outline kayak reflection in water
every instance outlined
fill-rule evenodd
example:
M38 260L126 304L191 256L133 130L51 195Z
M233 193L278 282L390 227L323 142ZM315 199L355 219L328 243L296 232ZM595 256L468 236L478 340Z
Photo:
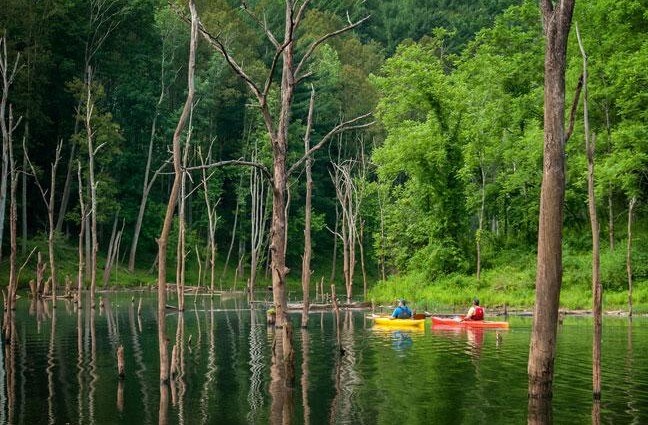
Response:
M392 335L392 345L394 349L400 351L409 348L413 343L412 339L408 333L400 331L395 331Z

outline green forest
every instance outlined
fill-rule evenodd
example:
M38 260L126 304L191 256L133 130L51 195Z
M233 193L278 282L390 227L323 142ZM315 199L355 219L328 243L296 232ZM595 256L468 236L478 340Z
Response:
M535 0L313 0L305 10L293 10L299 22L289 46L283 45L285 6L280 0L196 0L200 35L195 56L195 90L186 127L181 132L183 183L168 243L168 280L218 289L243 289L248 281L262 291L269 285L273 192L267 180L275 152L268 128L286 122L285 255L289 299L300 299L306 245L312 246L311 291L335 284L339 294L386 304L404 296L420 307L467 306L475 295L488 307L533 306L543 157L544 44L542 15ZM2 284L8 284L12 238L16 247L19 288L27 289L37 269L56 286L96 277L98 287L155 285L158 245L174 177L171 147L188 93L190 20L186 2L150 0L4 0L0 12L1 123L3 139L0 190L0 239ZM582 86L583 61L575 33L577 25L588 60L587 98L594 155L595 198L601 233L601 274L605 310L627 309L630 282L635 310L648 312L648 29L648 3L641 1L590 0L576 3L567 56L565 124L574 126L566 150L561 307L591 309L592 235L590 227ZM294 49L294 94L285 115L281 50ZM99 251L95 266L91 260L94 246Z

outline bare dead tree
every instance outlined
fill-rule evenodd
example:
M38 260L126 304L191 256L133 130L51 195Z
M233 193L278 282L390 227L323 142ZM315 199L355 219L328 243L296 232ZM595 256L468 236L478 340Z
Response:
M231 69L248 87L258 102L258 106L271 143L273 162L271 183L273 204L271 239L270 243L272 263L273 299L277 314L277 326L282 327L288 318L285 279L289 270L285 262L286 228L286 202L287 180L291 172L298 167L314 152L321 148L333 135L351 128L363 127L370 124L356 125L359 121L367 118L369 113L344 122L337 126L288 170L286 165L288 140L288 130L291 120L291 112L295 87L311 75L305 68L316 48L332 37L353 29L365 21L367 17L324 35L311 42L297 62L295 54L298 36L298 31L310 1L304 0L300 5L297 1L285 0L284 34L283 41L279 41L261 19L254 20L261 25L263 31L274 48L274 55L264 81L258 84L246 71L220 36L211 34L200 21L198 25L200 33L215 50L221 54ZM275 70L279 65L281 69L281 79L279 91L281 99L277 114L270 107L270 91L274 84ZM251 16L255 16L244 1L241 8Z
M545 402L551 399L553 379L560 288L562 280L562 232L565 177L564 155L567 138L565 131L565 76L567 43L575 0L562 0L555 2L548 0L541 0L540 6L543 17L545 40L544 127L544 162L540 204L536 285L536 299L528 365L529 423L533 422L534 416L540 418Z
M95 135L92 121L94 110L93 89L93 76L91 67L87 68L86 78L85 121L86 136L88 159L88 169L90 212L89 216L90 220L90 226L89 230L91 241L90 248L90 307L95 309L95 300L98 244L97 225L97 187L98 183L95 177L95 156L98 151L104 144L100 144L95 150L94 143L94 137Z
M201 182L203 187L205 204L208 218L208 247L209 251L210 281L210 292L214 293L215 287L215 271L216 249L216 227L218 218L217 215L217 207L220 201L213 202L209 195L209 190L208 181L212 174L208 177L205 169L203 169ZM200 147L198 147L198 154L201 164L205 164L205 159L202 154ZM238 209L238 202L237 205L237 211L235 215L235 226L237 221ZM208 159L211 159L211 145L208 154Z
M306 182L305 213L304 226L304 253L302 259L302 274L301 278L302 282L303 301L303 305L301 323L301 328L307 328L309 315L310 301L310 280L312 272L311 269L311 251L312 247L311 234L312 193L313 188L312 171L312 164L313 160L310 156L305 162ZM308 152L310 145L310 136L312 128L315 93L314 87L311 84L311 93L308 112L306 129L304 137L304 151Z
M9 322L13 321L13 310L15 310L16 293L18 284L18 277L16 260L17 256L17 205L16 194L18 182L18 172L15 161L13 151L13 133L19 124L20 118L15 125L13 121L13 114L11 104L9 108L8 133L9 138L8 143L8 158L10 169L9 175L10 179L10 205L9 214L10 236L10 268L8 294L8 299L7 301L8 307L7 311ZM6 340L11 340L10 334L8 334Z
M2 93L0 97L0 131L2 134L2 166L0 172L0 260L2 257L2 240L4 232L4 225L6 205L8 176L11 166L9 162L9 147L11 136L11 126L8 122L8 104L9 90L15 79L19 68L20 54L17 54L13 65L9 63L7 51L7 40L4 33L0 39L0 77L2 80Z
M62 145L62 141L60 141L56 148L54 161L51 165L51 180L49 190L44 188L39 179L35 168L28 156L26 144L22 146L25 153L27 162L30 167L35 183L41 194L48 213L48 244L50 271L52 279L52 294L54 301L56 298L57 278L54 246L55 228L54 212L55 206L55 189L57 168L60 161ZM52 308L56 307L55 301Z
M249 299L253 299L253 293L256 282L259 258L264 238L265 231L266 205L266 183L261 173L256 167L250 168L250 179L249 183L250 197L250 206L251 210L250 215L251 221L250 244L250 276L247 290ZM255 140L252 156L252 161L257 162L258 148Z
M353 179L353 170L355 166L355 161L347 160L340 163L332 162L334 171L331 175L336 191L336 195L342 212L341 223L341 234L338 235L342 242L343 248L343 268L346 292L347 303L351 303L353 283L356 260L356 243L358 239L357 227L359 207L357 188Z
M81 296L83 287L84 275L83 268L85 263L84 256L84 244L85 226L89 213L87 210L84 199L81 162L77 160L77 167L78 189L80 212L80 226L78 240L78 263L77 286L77 307L82 309L82 298Z
M158 242L158 334L160 365L160 383L165 384L169 381L169 362L167 348L167 341L165 325L166 293L166 259L168 239L171 228L175 207L179 194L183 171L181 167L181 152L180 139L190 113L195 91L194 79L198 24L198 18L193 0L189 0L189 7L191 15L191 32L187 75L188 83L188 91L184 106L173 136L173 156L174 178L167 206L163 227ZM166 384L161 386L165 388Z
M178 309L184 312L184 296L186 257L188 253L186 249L186 202L189 195L186 189L188 173L183 171L181 176L179 200L178 205L178 236L176 266L176 285L178 297ZM192 122L194 105L191 103L188 121L188 130L186 135L182 161L182 170L186 169L188 160L192 130Z
M626 260L626 267L628 283L628 313L630 317L632 317L633 311L633 282L632 259L632 226L634 218L634 210L637 200L636 196L632 196L629 200L628 204L627 233Z
M594 400L600 400L601 396L601 350L602 328L602 291L600 267L600 231L596 207L594 180L594 164L595 142L594 135L590 133L588 109L588 60L577 23L575 29L583 63L583 86L582 90L583 104L583 112L585 139L585 148L587 160L588 204L592 237L592 295L594 327L593 332L592 361L593 396Z

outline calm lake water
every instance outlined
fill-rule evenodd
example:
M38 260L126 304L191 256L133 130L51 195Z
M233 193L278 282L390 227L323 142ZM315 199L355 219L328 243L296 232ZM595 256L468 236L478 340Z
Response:
M350 423L359 424L426 423L453 424L522 424L527 422L526 371L531 322L529 318L511 317L511 330L439 331L429 328L406 331L374 328L363 312L340 312L338 328L334 313L311 313L309 330L299 329L299 315L293 315L296 372L292 391L273 381L272 343L275 330L265 325L265 313L262 309L250 310L242 298L189 296L185 313L170 312L167 321L170 349L177 336L183 343L180 351L181 369L168 394L168 407L160 403L156 309L155 294L144 293L141 317L137 315L138 292L133 305L131 293L103 294L105 307L94 312L84 308L79 315L70 302L58 301L56 310L49 304L37 305L24 297L18 301L16 320L18 339L11 347L2 345L0 423L33 424L93 424L138 423L200 424L217 423L240 424L290 423L299 424ZM636 318L630 323L626 318L604 318L603 363L603 398L600 415L601 423L626 424L648 424L648 318ZM591 381L591 318L567 317L559 330L552 422L563 424L587 424L592 422ZM126 377L121 383L117 377L116 350L120 344L125 348ZM287 408L276 413L276 405L281 399Z

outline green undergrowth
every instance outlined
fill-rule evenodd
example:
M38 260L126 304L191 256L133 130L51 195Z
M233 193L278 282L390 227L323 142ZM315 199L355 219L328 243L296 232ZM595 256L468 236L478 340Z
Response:
M486 308L532 309L535 299L535 254L515 251L503 253L482 272L480 281L475 275L451 274L433 281L426 280L424 271L391 277L386 281L377 283L371 290L368 296L378 304L392 304L396 298L407 298L416 308L431 311L444 311L467 308L474 297L478 297ZM591 276L591 253L573 250L566 246L563 259L563 280L560 299L560 307L564 309L579 310L590 310L592 305ZM619 249L612 252L607 250L601 254L601 279L604 290L604 310L627 310L628 296L624 249ZM638 250L633 253L633 266L635 277L633 292L633 305L635 313L648 313L648 262L644 250Z

